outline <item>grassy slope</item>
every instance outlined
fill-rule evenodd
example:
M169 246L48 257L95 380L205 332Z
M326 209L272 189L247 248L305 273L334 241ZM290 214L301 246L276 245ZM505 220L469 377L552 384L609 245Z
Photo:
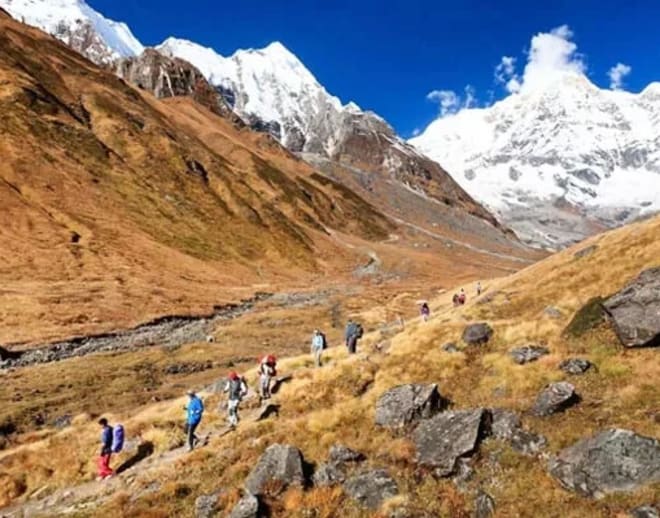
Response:
M433 316L429 323L413 322L391 339L389 355L372 351L373 345L391 338L377 331L366 336L361 348L368 354L348 359L340 348L331 350L332 363L321 370L309 369L310 359L305 356L282 361L281 372L295 372L295 378L278 396L283 408L278 419L256 424L244 424L235 435L212 439L210 447L178 460L176 467L148 473L142 484L158 479L162 490L135 500L121 493L94 513L99 515L148 516L190 515L194 498L200 493L221 488L230 490L221 502L228 507L238 496L238 489L261 452L272 442L286 442L298 446L310 462L324 461L329 446L338 441L365 452L373 465L388 465L398 480L405 495L400 499L441 516L467 516L472 498L458 492L450 481L438 481L417 472L412 462L415 450L406 438L396 438L372 425L376 398L390 386L408 382L436 382L455 408L505 407L523 411L530 407L537 392L548 382L565 377L556 367L563 358L578 355L592 360L598 368L581 377L570 378L584 400L566 413L543 419L524 416L524 425L547 436L551 452L599 430L614 426L629 428L646 435L658 436L657 410L660 406L660 391L655 383L660 373L656 350L623 350L606 324L577 339L564 338L562 331L574 312L593 296L612 294L645 268L657 265L660 248L660 217L592 238L599 250L578 260L572 254L587 243L557 255L509 277L486 283L486 295L498 292L491 303L478 305L470 301L464 308L451 308L449 293L432 302ZM498 516L620 516L632 506L652 500L659 487L648 487L635 494L619 494L595 502L567 492L546 474L542 461L521 457L499 442L486 441L476 461L476 482L496 498ZM96 426L84 419L72 430L2 456L4 495L27 485L28 492L48 483L52 488L88 478L93 469L88 459L94 449ZM313 508L317 516L368 516L343 498L339 490L315 489L304 493L293 488L272 503L275 516L305 516ZM132 434L140 433L162 452L181 439L175 429L183 400L158 404L132 417L121 415ZM448 341L458 341L466 321L486 320L495 328L495 337L485 349L449 354L439 348ZM515 365L506 354L511 347L529 343L545 343L552 353L537 362L523 366ZM559 308L565 316L554 321L542 314L548 304ZM211 412L205 427L220 419ZM50 453L46 460L41 452L46 445ZM213 407L218 397L209 398L209 406ZM358 386L367 391L356 396ZM62 459L76 460L61 465Z

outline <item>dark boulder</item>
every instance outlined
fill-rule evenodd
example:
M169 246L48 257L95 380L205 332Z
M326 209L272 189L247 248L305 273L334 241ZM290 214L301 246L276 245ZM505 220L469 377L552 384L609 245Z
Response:
M494 515L495 509L495 501L490 495L483 491L479 490L475 499L475 507L474 518L488 518Z
M474 452L486 430L488 412L483 409L447 411L421 422L414 432L412 437L417 451L416 461L421 465L433 468L435 475L439 477L450 476L455 470L458 459Z
M234 507L229 515L229 518L259 518L260 514L260 506L258 498L248 493L244 495Z
M487 343L490 339L493 333L493 329L486 323L475 323L467 326L464 330L462 338L465 343L469 345L478 345Z
M600 297L594 297L587 301L585 305L580 308L575 314L565 329L564 334L570 337L579 338L585 334L598 326L604 321L605 313L602 304L604 300Z
M603 306L613 322L618 336L624 346L633 347L660 346L660 266L642 272L635 280L624 287L621 291L604 301Z
M575 392L574 386L567 382L556 382L548 385L540 392L531 411L532 414L540 417L549 416L564 410L578 402L579 398Z
M532 345L527 346L517 347L508 352L512 358L514 362L520 365L534 361L545 355L549 354L549 350L545 347Z
M660 482L660 441L654 438L642 436L628 430L620 429L610 429L589 438L584 439L563 450L555 457L551 458L548 464L548 470L564 487L589 497L600 497L610 493L624 491L633 491L645 485Z
M351 478L344 483L343 488L348 495L363 506L372 509L378 509L384 501L397 495L399 491L397 483L386 470L379 469L362 473Z
M635 508L630 511L629 516L632 518L660 518L660 512L657 507L650 505L643 505Z
M377 401L375 421L377 425L393 429L405 427L422 419L430 417L443 408L445 402L438 391L436 384L425 385L413 384L407 384L394 387L385 392Z
M560 363L559 368L561 370L568 374L579 375L584 373L592 366L591 362L585 359L577 358L571 358L565 360Z
M275 444L268 447L262 455L245 482L245 488L251 494L257 496L263 494L265 487L269 481L276 481L280 483L282 488L292 485L296 485L303 486L305 482L303 467L303 456L299 449L289 445Z

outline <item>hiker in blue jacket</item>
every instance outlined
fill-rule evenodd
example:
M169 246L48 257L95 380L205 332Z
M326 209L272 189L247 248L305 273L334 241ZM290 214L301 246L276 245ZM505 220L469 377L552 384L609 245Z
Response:
M202 400L192 390L187 393L189 397L189 401L186 408L187 412L186 426L187 430L188 451L192 451L199 440L195 433L196 430L201 421L204 410L204 406Z

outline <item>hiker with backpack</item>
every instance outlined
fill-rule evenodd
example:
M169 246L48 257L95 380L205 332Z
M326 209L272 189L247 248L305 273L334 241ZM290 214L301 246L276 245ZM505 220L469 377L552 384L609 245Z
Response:
M423 302L420 309L420 313L422 318L424 322L427 322L430 316L430 308L427 302Z
M233 370L229 375L223 392L228 392L228 401L227 405L228 411L228 418L229 426L233 429L237 426L239 419L238 409L241 401L247 395L248 391L247 383L244 378L240 376Z
M101 418L98 422L102 429L101 434L101 451L98 460L98 480L104 480L114 475L114 472L110 466L110 461L113 451L112 452L113 440L113 429L109 424L107 418Z
M358 340L363 336L363 329L361 324L355 322L351 319L349 319L346 328L345 332L346 344L349 354L356 354L357 344Z
M466 301L466 294L463 288L461 288L460 293L458 297L458 301L459 305L464 305Z
M260 382L260 396L262 400L270 399L271 395L271 379L277 375L276 366L276 358L272 355L268 355L261 359L259 368Z
M188 405L184 408L187 412L186 423L186 427L188 451L192 451L199 441L199 439L195 433L196 430L201 421L204 410L204 406L202 400L198 397L194 391L190 390L187 394L189 398Z
M325 335L319 329L315 329L312 337L311 346L311 351L314 358L314 362L316 367L321 367L322 363L322 359L321 358L323 350L327 347L327 343Z
M482 292L482 287L480 282L477 282L476 289L477 296L480 296Z

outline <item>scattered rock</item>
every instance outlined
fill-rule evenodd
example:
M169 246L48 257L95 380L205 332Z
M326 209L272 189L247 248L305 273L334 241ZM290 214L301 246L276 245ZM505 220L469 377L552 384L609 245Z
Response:
M66 428L70 426L72 422L72 415L68 414L66 414L56 418L53 422L53 426L57 429L61 429Z
M462 491L466 490L468 482L474 477L475 471L471 464L469 459L465 458L459 458L456 463L455 473L452 479L457 488Z
M559 368L566 373L569 374L577 375L585 373L592 365L591 362L585 359L577 358L571 358L565 360L560 363Z
M329 462L336 464L340 464L350 462L359 462L365 459L365 456L361 453L351 449L343 445L339 444L336 444L331 447L329 454Z
M324 463L319 466L314 473L313 480L314 485L318 487L324 487L336 485L344 482L346 477L343 469L339 465L329 462L328 463Z
M421 465L433 468L436 476L441 477L451 475L455 471L458 458L472 453L477 447L480 439L484 432L487 413L484 409L473 409L469 410L447 411L421 422L414 432L412 437L417 451L417 462Z
M202 372L213 368L214 366L212 361L206 361L204 362L197 362L179 363L171 364L163 369L164 374L170 375L189 374L193 373Z
M547 447L547 439L542 435L522 429L515 430L510 440L511 447L518 453L528 456L535 456Z
M234 507L230 513L229 518L257 518L260 516L259 509L259 499L250 493L244 495Z
M195 518L211 518L217 515L218 507L218 493L207 495L202 495L198 497L195 501Z
M549 350L546 347L531 345L527 346L519 347L512 349L509 353L515 363L522 365L523 364L534 361L545 355L549 354Z
M660 346L660 266L643 272L632 282L625 286L622 290L606 300L603 305L613 322L618 336L623 345L627 347L639 347Z
M246 490L251 494L257 496L263 494L266 484L270 481L277 481L281 483L283 488L290 485L298 485L303 486L305 481L303 469L303 456L299 449L293 446L280 444L273 444L266 449L246 480L245 485Z
M633 491L645 485L660 482L660 440L639 435L631 431L623 429L610 429L592 437L581 440L560 452L557 457L551 458L548 465L549 472L566 488L591 497L601 497L609 493L621 491Z
M396 482L386 470L380 469L365 472L349 479L343 485L344 491L353 499L362 505L370 509L378 509L386 499L392 498L398 494L398 486Z
M550 318L553 319L560 319L563 315L561 311L555 307L551 306L549 306L544 309L544 314Z
M603 301L602 297L594 297L588 301L585 305L576 312L571 321L564 330L564 334L575 338L579 338L600 324L604 320L605 312L602 305Z
M445 402L438 391L436 384L425 385L413 384L407 384L394 387L385 392L379 399L376 406L376 414L375 421L377 425L389 428L401 428L425 418L430 417L443 408Z
M548 416L561 411L578 402L579 399L576 393L573 385L567 382L556 382L548 385L540 392L531 411L535 416Z
M630 511L629 516L632 518L660 518L660 512L657 507L650 505L645 505L634 508Z
M455 343L448 343L444 345L443 344L442 349L444 351L450 353L458 352L459 350Z
M503 409L492 409L491 414L492 418L491 429L492 436L497 439L509 441L513 436L515 432L521 428L522 424L518 415L511 411Z
M487 343L490 339L493 333L493 329L486 323L477 323L466 326L462 336L463 341L469 345L478 345Z
M589 246L584 248L574 253L574 257L577 259L583 258L588 256L595 252L598 248L598 246L596 245L591 245Z
M495 511L495 501L490 495L483 491L479 490L475 499L475 510L474 514L475 518L487 518L493 515Z

